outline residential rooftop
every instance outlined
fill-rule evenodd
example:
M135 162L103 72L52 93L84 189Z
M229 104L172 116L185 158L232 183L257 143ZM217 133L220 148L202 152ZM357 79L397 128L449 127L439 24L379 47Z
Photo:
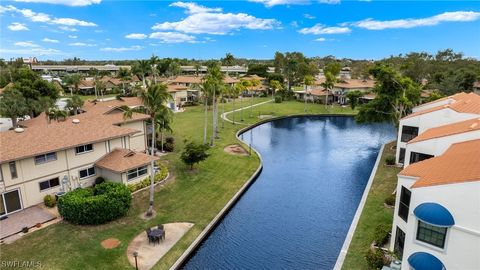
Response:
M478 139L454 144L448 148L446 152L440 156L421 161L410 165L400 172L398 175L414 177L418 177L418 178L411 188L418 188L432 186L451 184L455 184L476 181L480 181L480 139Z
M467 132L478 131L480 130L480 118L476 118L467 120L450 124L428 129L407 143L409 144L427 140L437 138L444 137Z
M474 93L463 93L463 95L457 96L453 98L450 104L441 105L427 109L415 112L401 119L406 119L414 117L428 113L445 109L450 109L460 113L480 114L480 96Z
M115 172L120 173L124 172L131 169L143 166L148 164L152 161L155 161L159 159L157 156L153 157L150 155L133 151L128 149L115 148L114 150L109 153L105 155L95 162L95 166Z

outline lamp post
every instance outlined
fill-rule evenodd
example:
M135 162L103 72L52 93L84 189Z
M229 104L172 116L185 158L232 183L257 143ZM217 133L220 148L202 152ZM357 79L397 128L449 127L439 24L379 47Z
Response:
M137 261L138 253L136 250L134 253L133 251L133 256L135 259L135 269L138 270L138 265Z

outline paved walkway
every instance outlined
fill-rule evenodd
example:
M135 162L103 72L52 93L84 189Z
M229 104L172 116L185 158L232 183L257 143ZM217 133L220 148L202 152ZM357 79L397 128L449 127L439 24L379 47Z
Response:
M145 231L142 232L133 239L128 246L127 250L128 262L135 268L135 260L133 256L133 252L138 252L138 256L137 261L139 270L147 270L152 268L181 238L187 231L195 225L191 223L170 223L164 224L165 234L165 239L160 242L160 244L152 245L154 244L149 244L147 236Z
M35 226L36 224L40 223L42 224L56 218L56 216L48 211L38 206L32 206L21 211L14 213L10 215L5 219L0 221L0 239L3 239L14 234L21 232L22 228L26 227L30 228Z
M221 116L224 120L228 122L233 123L233 121L227 118L227 115L232 113L235 112L251 108L252 107L260 106L261 105L272 102L273 100L274 99L270 100L252 105L251 105L237 109L223 113L222 112ZM235 121L235 124L246 125L251 125L249 124L243 123L240 121Z

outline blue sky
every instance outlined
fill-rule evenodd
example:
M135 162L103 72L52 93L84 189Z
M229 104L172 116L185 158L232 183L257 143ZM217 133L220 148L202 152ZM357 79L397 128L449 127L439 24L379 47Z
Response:
M0 58L35 56L40 59L60 59L76 57L96 60L148 58L153 54L163 57L180 57L200 59L219 58L229 52L238 57L266 59L272 58L275 51L300 51L309 56L323 56L330 55L360 59L376 59L413 51L426 51L432 53L449 47L462 52L467 56L480 59L480 2L476 1L389 1L293 0L209 1L182 2L162 1L48 0L16 0L0 2Z

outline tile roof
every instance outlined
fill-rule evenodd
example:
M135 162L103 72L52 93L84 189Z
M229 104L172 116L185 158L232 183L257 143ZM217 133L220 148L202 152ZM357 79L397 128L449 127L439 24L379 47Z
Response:
M410 165L400 172L399 175L417 177L418 178L411 188L416 188L440 185L461 183L475 181L480 181L480 139L453 144L446 152L440 156L421 161Z
M464 92L460 92L450 96L445 97L432 101L418 105L416 108L420 108L424 106L434 104L438 102L450 99L455 100L459 100L469 96L468 95L468 94ZM428 90L422 90L422 94L425 91L430 91ZM431 91L433 91L432 89ZM428 92L425 92L426 93Z
M458 122L429 129L422 133L418 136L408 142L408 144L427 140L435 138L444 137L467 132L476 131L480 131L480 118L475 118L469 120Z
M140 131L119 125L130 122L148 120L150 116L139 113L133 113L132 118L124 120L121 111L114 110L124 105L134 107L142 104L139 98L123 98L123 100L113 100L101 102L85 102L83 109L87 112L68 117L65 121L52 121L48 124L44 113L35 118L19 123L23 126L26 127L22 133L17 133L13 130L0 133L0 162L35 156L41 154L71 148L80 145L108 140L109 139L131 135ZM72 123L73 119L81 120L79 124Z
M345 79L347 80L338 81L333 85L337 88L354 89L368 88L367 89L375 87L374 86L376 81L372 80L351 79ZM326 78L320 78L315 81L315 85L320 85L325 82Z
M178 76L172 80L170 80L170 82L175 83L194 83L198 84L202 83L203 76Z
M132 150L116 148L112 151L101 158L95 162L95 166L119 173L142 166L149 164L151 161L155 161L159 159L158 157L149 155L143 153L132 151Z
M406 116L403 119L414 117L428 113L448 108L460 113L480 114L480 96L474 93L461 93L460 92L461 96L456 96L450 104L442 105L419 111Z
M12 130L0 133L0 144L1 148L0 161L1 163L12 160L35 156L41 154L75 147L81 145L104 141L110 139L134 134L140 131L134 129L116 126L97 119L83 119L77 124L72 122L72 116L65 121L61 122L53 122L47 126L45 118L43 118L45 124L39 124L26 128L20 134Z

